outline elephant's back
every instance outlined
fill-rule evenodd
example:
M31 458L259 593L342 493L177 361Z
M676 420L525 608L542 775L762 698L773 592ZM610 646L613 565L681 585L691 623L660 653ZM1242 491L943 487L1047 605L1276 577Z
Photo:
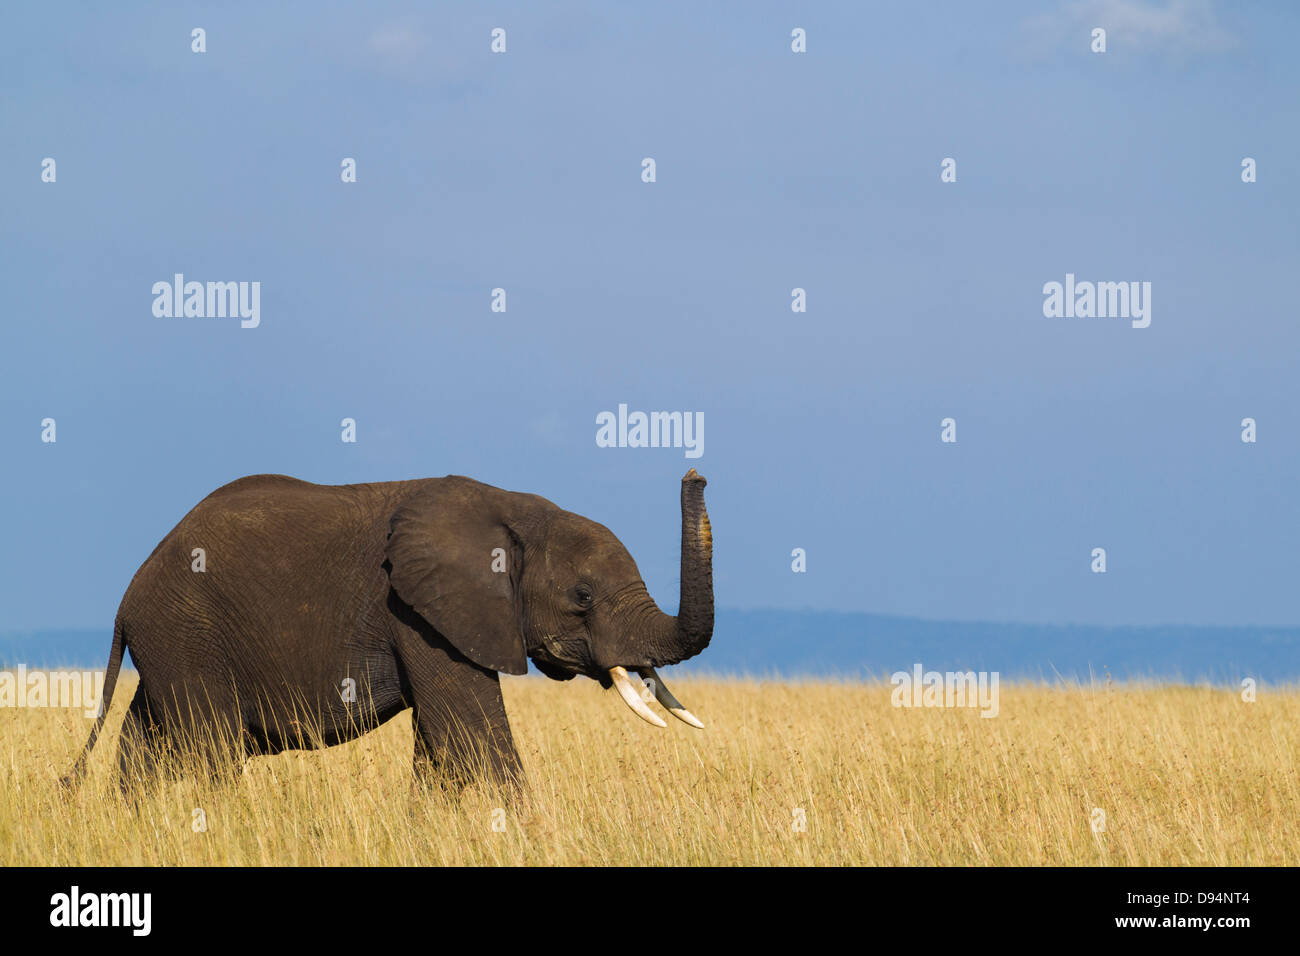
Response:
M192 508L162 540L138 570L124 598L121 611L127 612L142 599L152 604L169 596L191 604L197 592L225 591L227 597L261 591L271 582L280 587L305 586L316 575L330 576L331 570L357 566L359 557L362 563L382 563L382 547L387 535L388 518L410 481L357 485L320 485L283 475L244 476L213 491Z
M119 610L132 654L142 674L199 674L207 677L238 672L247 661L275 661L286 677L297 667L311 667L311 661L289 661L287 649L324 660L354 637L357 622L387 586L383 565L389 517L407 482L360 485L321 485L282 475L254 475L217 488L192 508L158 545L133 578Z
M331 529L364 523L373 516L372 496L358 496L345 486L319 485L282 475L255 475L238 479L213 491L192 508L175 526L169 536L193 547L203 547L202 538L227 546L237 543L271 552L293 548Z

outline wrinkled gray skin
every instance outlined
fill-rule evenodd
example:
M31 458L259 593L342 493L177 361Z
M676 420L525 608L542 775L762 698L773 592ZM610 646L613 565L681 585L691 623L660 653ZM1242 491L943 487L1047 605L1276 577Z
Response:
M582 674L610 687L609 668L670 665L700 652L712 637L711 533L703 499L705 480L692 469L682 480L681 612L675 619L656 608L629 553L607 528L534 495L509 492L462 477L324 487L279 475L251 476L226 485L205 498L165 537L135 575L118 610L104 691L104 708L67 782L79 779L107 712L125 648L130 650L141 677L122 730L122 780L151 765L181 736L222 724L234 730L229 744L204 750L214 773L240 765L246 756L331 745L354 738L413 707L416 774L460 785L486 770L496 781L518 786L524 778L502 699L497 672L524 674L530 657L545 675L563 681ZM192 571L195 548L205 552L206 572ZM349 678L355 685L355 701L345 701Z

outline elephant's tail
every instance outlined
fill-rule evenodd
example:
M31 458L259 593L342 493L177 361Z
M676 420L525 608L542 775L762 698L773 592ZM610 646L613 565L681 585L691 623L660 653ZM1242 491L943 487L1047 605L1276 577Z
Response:
M125 640L122 620L119 615L115 620L114 633L102 691L99 712L90 733L88 740L70 772L60 780L63 787L72 788L79 782L84 773L86 764L107 716L120 669L125 648Z

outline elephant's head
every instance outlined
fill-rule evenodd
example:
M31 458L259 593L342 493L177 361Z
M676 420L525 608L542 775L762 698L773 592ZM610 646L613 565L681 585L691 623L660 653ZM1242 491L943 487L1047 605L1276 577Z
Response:
M457 475L432 481L403 503L392 516L387 551L390 581L395 592L466 657L484 667L512 674L526 674L528 658L548 677L564 680L580 674L617 688L630 707L649 722L664 726L629 682L628 668L651 680L660 703L691 726L702 726L669 692L653 669L697 655L710 642L713 626L712 535L702 493L707 481L692 468L682 480L681 599L677 618L663 613L652 599L630 554L609 529L537 496L504 491Z

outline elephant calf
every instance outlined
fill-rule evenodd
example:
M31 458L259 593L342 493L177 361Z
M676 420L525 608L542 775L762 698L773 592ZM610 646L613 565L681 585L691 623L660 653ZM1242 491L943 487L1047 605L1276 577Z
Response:
M677 618L659 611L627 550L607 528L534 495L508 492L461 476L327 487L276 474L244 477L208 495L160 542L130 583L116 617L101 712L67 782L79 779L107 714L125 648L132 654L141 678L124 723L120 750L123 780L155 765L179 741L198 742L214 773L251 755L332 745L355 737L413 707L416 773L464 782L485 771L503 783L522 784L522 771L500 692L498 673L525 674L530 657L543 674L562 681L581 674L613 687L640 717L664 727L629 679L628 668L651 680L661 705L690 725L703 727L660 682L653 668L690 658L708 645L713 631L712 538L703 496L706 480L691 469L682 480L681 598Z

